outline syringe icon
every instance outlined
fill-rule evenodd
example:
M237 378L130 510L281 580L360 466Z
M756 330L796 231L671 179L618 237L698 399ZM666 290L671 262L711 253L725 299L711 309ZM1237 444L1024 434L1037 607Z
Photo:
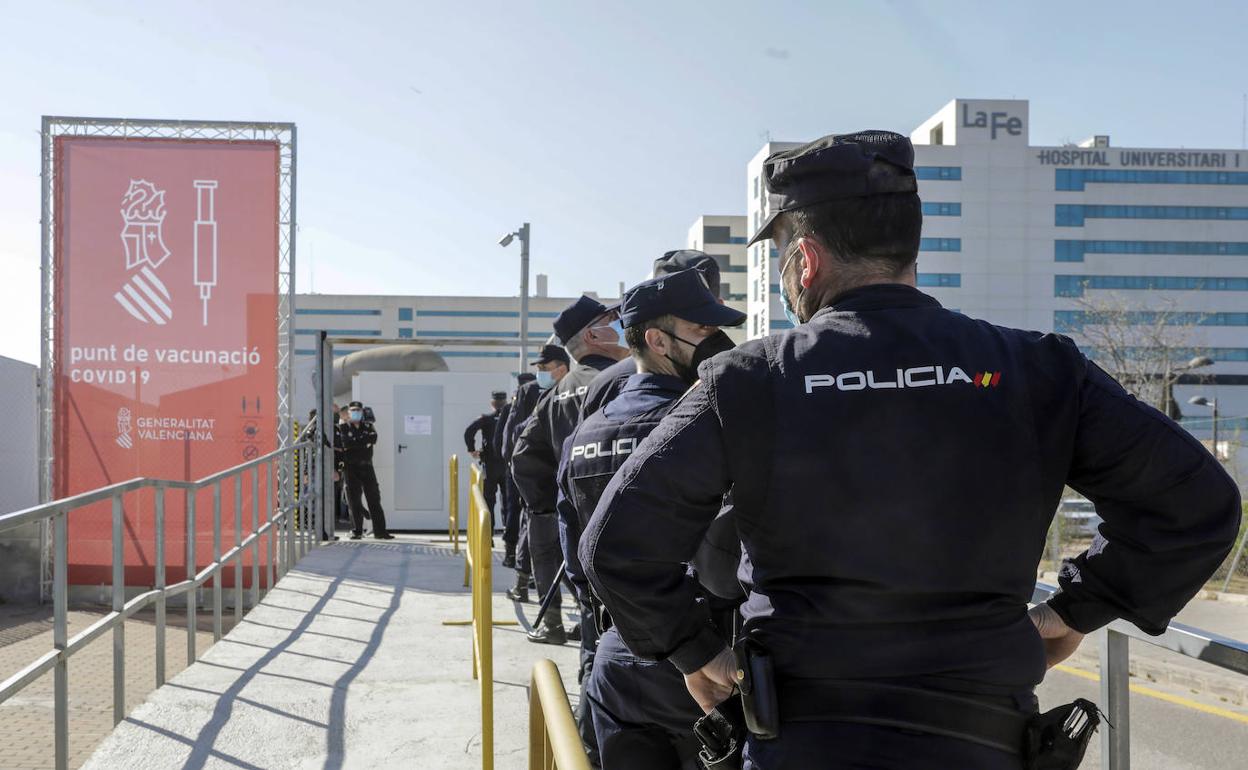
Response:
M217 223L215 219L215 191L218 186L217 180L194 180L193 184L196 189L197 199L197 214L195 222L193 283L199 287L199 295L203 304L203 326L208 324L208 302L213 288L217 283Z

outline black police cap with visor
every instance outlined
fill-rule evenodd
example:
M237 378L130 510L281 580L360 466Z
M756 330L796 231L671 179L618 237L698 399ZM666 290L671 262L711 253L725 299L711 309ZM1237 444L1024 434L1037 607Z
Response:
M748 242L748 246L773 237L775 224L780 214L824 202L881 194L917 192L913 145L907 137L893 132L872 130L843 135L831 135L798 147L774 153L763 163L763 177L769 196L769 217ZM882 161L889 165L881 168L876 161Z
M710 291L702 273L695 268L651 279L635 286L626 292L620 304L620 316L623 327L631 327L664 315L672 315L692 323L710 326L737 326L747 319L744 313L721 304Z
M588 296L582 296L560 313L553 323L553 329L561 344L566 346L568 342L595 320L615 310L619 305L608 307Z
M696 269L703 275L711 292L716 298L720 298L720 267L718 261L710 255L702 251L690 249L667 251L654 261L652 275L656 278L690 269Z

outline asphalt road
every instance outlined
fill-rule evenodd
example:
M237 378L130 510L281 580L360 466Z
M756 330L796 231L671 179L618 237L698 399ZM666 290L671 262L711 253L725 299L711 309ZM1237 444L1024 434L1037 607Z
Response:
M1130 703L1131 765L1132 770L1219 770L1248 767L1248 709L1175 687L1149 682L1138 682L1133 679ZM1064 666L1051 672L1038 690L1041 708L1046 710L1079 697L1099 702L1099 684L1096 672ZM1081 769L1102 768L1099 732L1089 748Z

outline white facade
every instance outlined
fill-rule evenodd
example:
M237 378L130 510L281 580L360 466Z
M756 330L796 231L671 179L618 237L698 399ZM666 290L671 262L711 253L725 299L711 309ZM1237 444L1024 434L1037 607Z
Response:
M315 356L316 333L325 329L330 335L385 339L410 339L418 343L422 338L511 339L515 342L490 347L458 346L439 347L438 351L446 360L451 371L519 374L519 313L517 297L487 297L391 295L297 294L295 300L296 358ZM538 297L529 299L529 358L536 358L539 348L553 332L553 322L560 312L575 301L575 297ZM361 345L335 344L335 354L364 349ZM617 300L601 299L608 306Z
M743 312L747 311L747 297L749 282L745 244L747 240L747 217L739 215L704 215L695 220L689 230L686 243L688 248L702 251L717 259L720 270L720 295L727 305ZM738 328L726 330L737 343L747 338L747 324Z
M791 328L791 324L786 320L779 294L778 276L779 272L778 255L770 240L748 247L748 290L746 331L749 339L765 336L775 330ZM763 178L763 163L771 154L799 146L798 142L767 142L747 165L747 232L750 237L762 226L769 214L769 201Z
M0 356L0 388L5 393L8 410L3 441L0 445L0 514L39 505L38 466L38 366ZM36 600L39 595L41 537L39 523L29 523L0 533L0 601L22 603Z
M508 389L519 371L519 297L386 295L299 294L295 298L294 414L300 420L314 404L312 379L318 332L324 330L331 336L420 341L424 339L508 339L513 341L491 346L441 346L437 348L452 372L498 373L497 389ZM529 300L528 359L535 359L543 343L552 335L554 318L577 298L533 296ZM364 349L367 345L334 343L335 356ZM608 306L617 300L601 299Z
M1187 396L1199 392L1212 398L1222 389L1220 412L1225 417L1248 415L1248 388L1234 386L1248 384L1248 151L1113 148L1107 136L1097 136L1077 146L1045 147L1029 145L1029 104L1022 100L957 100L951 101L911 133L924 212L923 240L918 261L920 287L947 307L1003 325L1067 333L1078 339L1088 305L1101 299L1145 313L1162 309L1184 315L1192 324L1183 331L1183 344L1214 359L1215 383L1177 387L1176 397L1189 417L1205 416L1206 409L1185 404ZM753 338L787 326L778 297L778 259L768 243L749 248L749 326ZM797 143L768 143L747 165L747 211L751 235L766 218L767 195L759 178L765 157ZM865 126L832 126L828 132L857 130ZM1233 429L1238 421L1227 420L1222 428Z

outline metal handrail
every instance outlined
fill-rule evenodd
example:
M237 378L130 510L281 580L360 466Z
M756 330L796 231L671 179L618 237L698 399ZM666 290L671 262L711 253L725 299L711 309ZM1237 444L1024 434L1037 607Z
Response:
M556 665L549 658L535 662L531 676L529 718L529 770L590 770L590 764L578 731L565 688Z
M260 603L260 543L266 533L268 537L265 593L299 559L319 542L320 521L323 514L316 483L305 485L304 493L295 498L279 481L275 463L292 463L297 451L308 448L315 457L320 448L308 443L286 447L195 481L136 478L0 516L0 532L32 522L52 519L54 552L53 599L53 648L0 683L0 704L16 694L51 669L54 676L54 749L56 770L68 768L68 658L111 629L113 633L113 716L115 725L125 717L125 620L153 603L156 609L156 640L155 671L157 688L165 683L166 601L171 596L187 595L187 665L196 661L197 589L213 580L213 641L220 640L222 625L222 586L218 575L231 560L235 565L235 619L241 619L243 600L243 556L250 550L252 557L251 606ZM106 500L112 501L112 610L70 639L68 635L68 517L74 510ZM124 494L144 489L154 489L155 587L126 600L124 574ZM165 495L170 489L184 490L186 507L186 579L166 586ZM213 561L196 570L196 492L211 488L213 499ZM221 483L234 478L235 544L222 554L221 531ZM246 473L251 472L251 529L243 536L242 487ZM259 518L260 468L265 467L264 506L269 515L262 525ZM300 521L316 524L296 529L292 522L297 513ZM277 506L272 505L274 488L278 494Z
M1162 635L1150 636L1124 620L1115 620L1097 633L1102 634L1100 654L1100 705L1105 711L1107 724L1101 735L1103 761L1107 770L1128 770L1130 765L1129 677L1129 640L1133 639L1240 674L1248 674L1248 644L1200 629L1172 622ZM1031 601L1038 603L1046 600L1058 590L1056 586L1037 582Z

